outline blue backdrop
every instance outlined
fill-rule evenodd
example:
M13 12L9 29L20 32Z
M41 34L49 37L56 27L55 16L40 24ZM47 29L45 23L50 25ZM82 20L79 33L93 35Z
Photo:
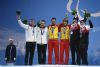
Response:
M50 20L52 17L56 17L57 19L57 23L61 23L62 20L65 16L66 11L67 13L66 7L66 3L67 5L68 0L0 0L0 65L4 65L6 64L4 60L5 50L6 47L8 43L8 38L11 37L15 39L15 43L17 48L17 57L16 64L19 65L23 65L24 63L24 53L25 51L23 47L26 45L24 45L25 43L24 31L18 24L16 18L16 13L15 13L17 9L20 9L22 12L22 16L21 18L23 19L28 18L26 19L30 19L32 18L36 20L36 22L42 19L45 19L46 21L46 25L49 25L50 24ZM94 26L93 30L92 28L90 32L89 42L88 57L89 61L89 65L100 65L100 43L99 39L100 41L100 35L99 37L100 31L100 17L95 18L93 17L89 18L92 19ZM88 9L88 11L92 12L96 13L94 12L99 12L100 10L99 6L100 2L100 0L80 0L80 4L79 9ZM69 20L69 24L73 22L72 21L73 16L69 13L68 12ZM77 0L73 0L73 3L71 7L73 10L76 6ZM34 64L37 64L37 51L36 49L35 55ZM69 63L70 64L71 62L71 58L70 56Z

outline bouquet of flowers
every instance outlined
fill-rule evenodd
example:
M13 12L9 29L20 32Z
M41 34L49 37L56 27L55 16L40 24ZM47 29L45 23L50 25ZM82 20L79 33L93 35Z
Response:
M84 18L89 18L91 16L90 13L86 12L84 15Z
M28 20L27 22L27 19L23 19L25 20L21 21L25 24L27 24Z
M77 11L76 10L72 10L72 15L76 15L77 13Z
M84 18L88 19L91 15L88 11L87 13L87 10L83 10L85 11L84 16Z

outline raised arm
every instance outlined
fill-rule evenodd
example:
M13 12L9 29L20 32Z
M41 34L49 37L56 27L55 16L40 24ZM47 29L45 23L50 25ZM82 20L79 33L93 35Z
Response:
M21 19L20 16L21 15L16 14L17 19L20 26L25 29L28 29L29 25L24 24Z

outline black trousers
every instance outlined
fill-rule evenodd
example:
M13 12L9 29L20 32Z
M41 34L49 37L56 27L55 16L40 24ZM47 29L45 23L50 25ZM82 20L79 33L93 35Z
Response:
M80 54L83 66L84 65L88 65L88 56L87 52L88 48L88 44L80 44Z
M35 48L36 44L36 42L26 42L26 48L25 61L25 65L32 65L33 61ZM28 64L28 62L29 62L29 63Z
M38 63L41 64L45 64L46 62L46 52L47 44L44 44L40 45L42 44L37 44L38 57Z
M78 64L79 66L80 64L80 56L79 51L80 53L79 49L80 41L70 41L71 54L72 58L72 65ZM77 56L77 60L76 58Z

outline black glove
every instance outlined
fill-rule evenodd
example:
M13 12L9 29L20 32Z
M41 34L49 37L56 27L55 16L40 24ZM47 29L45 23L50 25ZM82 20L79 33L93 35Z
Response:
M17 15L21 15L21 11L19 10L17 10L16 13Z

